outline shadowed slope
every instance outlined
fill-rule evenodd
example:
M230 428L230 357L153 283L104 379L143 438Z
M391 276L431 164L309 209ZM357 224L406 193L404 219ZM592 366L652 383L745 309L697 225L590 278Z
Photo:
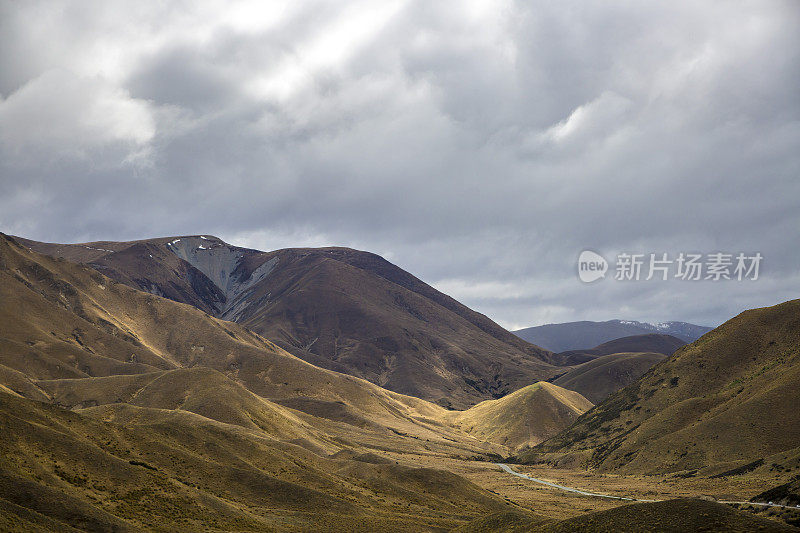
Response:
M638 380L647 370L660 361L664 360L668 356L658 353L614 353L601 356L572 368L568 372L552 381L556 385L579 393L595 404L599 403L609 395Z
M349 263L351 255L358 257L363 253L350 250L318 251L277 251L278 267L258 288L271 295L269 304L254 310L254 314L240 318L242 323L292 349L302 357L322 366L340 368L390 389L455 407L464 407L482 399L503 395L542 377L552 375L554 370L531 353L492 337L460 314L427 297Z
M671 355L678 349L686 344L686 342L673 336L653 333L644 335L637 335L619 338L599 345L591 349L575 350L554 354L553 359L560 365L574 365L583 363L602 356L618 353L657 353L667 355Z
M642 532L675 533L728 532L734 533L763 532L795 532L800 530L791 526L751 515L722 504L698 499L680 499L661 502L624 505L609 510L594 512L557 522L518 511L505 511L477 519L452 531L462 533L492 533L496 532L519 533L571 533L575 532L592 533L638 533Z
M534 530L549 533L570 533L578 531L589 533L611 532L630 533L651 532L681 533L723 531L743 533L755 531L770 532L785 532L800 531L796 528L752 515L718 503L696 499L679 499L662 502L625 505L610 510L597 512L569 519Z

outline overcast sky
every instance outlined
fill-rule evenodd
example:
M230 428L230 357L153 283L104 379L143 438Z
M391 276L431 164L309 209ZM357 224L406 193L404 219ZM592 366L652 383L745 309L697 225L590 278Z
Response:
M181 234L214 234L232 243L266 250L294 246L344 245L376 252L509 328L582 319L684 320L713 326L743 310L800 297L800 1L575 2L439 1L133 2L0 2L0 231L51 242L132 239ZM576 259L584 248L599 252L613 263L617 253L760 252L764 257L757 281L615 281L612 272L592 285L578 281Z

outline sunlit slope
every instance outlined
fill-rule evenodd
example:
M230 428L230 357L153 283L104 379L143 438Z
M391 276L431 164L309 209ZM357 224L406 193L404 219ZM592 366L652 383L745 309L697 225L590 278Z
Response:
M138 289L192 305L215 316L241 324L275 342L297 356L316 365L366 379L382 387L456 408L465 408L485 399L496 398L537 380L551 378L558 370L548 363L551 354L520 339L481 314L474 311L375 254L346 248L288 249L266 252L232 246L212 236L183 236L122 243L95 243L63 245L21 241L35 250L84 263L122 283Z
M420 439L425 439L426 452L450 456L469 456L495 450L450 426L442 416L435 418L418 416L410 409L397 410L394 417L377 418L343 402L302 397L278 399L277 403L256 395L217 371L206 367L189 368L135 375L35 381L34 385L58 405L71 409L81 409L84 414L105 420L126 423L130 418L135 420L143 413L130 406L168 411L186 411L217 421L259 431L273 439L295 443L325 455L348 449L366 451L370 450L419 451Z
M311 404L340 402L363 418L419 437L439 439L438 429L419 419L437 420L445 410L428 402L388 391L361 379L318 368L293 356L237 324L221 321L188 305L177 303L115 283L91 269L31 252L0 236L0 364L18 374L0 373L0 377L10 376L6 386L22 394L19 373L33 380L99 377L130 374L148 374L170 370L203 366L216 370L262 398L277 401L305 399Z
M217 371L205 366L145 374L43 381L38 381L37 385L48 393L55 404L70 408L85 408L113 404L128 404L139 407L188 411L210 419L251 429L258 429L279 440L314 438L317 432L296 412L259 397Z
M780 464L796 457L800 443L800 339L800 299L778 305L744 312L652 368L637 382L614 394L576 421L570 428L524 455L523 459L533 461L554 455L570 455L600 469L633 472L665 472L698 469L700 474L722 472L757 461Z
M302 447L270 439L259 431L217 422L186 411L145 408L126 404L90 408L85 411L112 410L111 422L0 392L0 455L0 529L22 531L62 531L81 530L104 531L206 531L210 529L245 531L285 530L352 531L424 531L452 528L467 520L508 507L506 502L457 476L437 470L373 464L321 456Z
M479 439L504 445L512 449L536 444L553 436L568 426L583 413L592 407L591 403L580 394L546 382L539 382L516 391L500 399L484 401L465 411L448 414L449 419L460 428Z

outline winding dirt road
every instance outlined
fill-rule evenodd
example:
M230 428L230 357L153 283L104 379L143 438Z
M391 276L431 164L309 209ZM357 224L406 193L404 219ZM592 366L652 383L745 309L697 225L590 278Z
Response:
M586 491L546 481L536 478L514 471L509 465L502 463L494 463L506 472L515 476L554 488L582 495L610 499L638 502L657 502L665 500L640 499L608 495ZM793 506L777 504L770 502L766 503L745 501L725 501L719 500L718 503L748 505L797 509L800 505Z

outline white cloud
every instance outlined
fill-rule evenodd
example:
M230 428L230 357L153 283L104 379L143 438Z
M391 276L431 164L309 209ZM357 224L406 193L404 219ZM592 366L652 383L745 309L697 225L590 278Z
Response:
M573 145L588 141L599 142L627 126L629 118L626 113L634 107L632 101L610 91L606 91L595 99L579 106L572 111L567 118L548 128L543 132L536 135L533 141L537 146L543 143L552 143L558 146Z
M800 10L791 2L750 3L731 9L729 3L452 1L400 0L388 3L319 0L248 2L10 2L0 6L0 227L48 241L143 238L154 235L212 233L242 245L257 247L348 245L386 254L402 267L506 324L524 325L549 320L621 318L715 322L747 305L793 296L800 262L794 244L800 240L800 107L795 90L800 83ZM582 286L574 275L574 257L585 247L601 251L760 250L767 260L762 291L740 285L677 286L669 295L658 284Z
M46 153L53 156L70 155L86 156L90 151L119 143L129 146L131 150L138 150L155 136L155 123L151 109L147 102L130 98L124 89L111 85L99 78L83 78L63 69L54 69L43 73L10 95L0 103L0 142L13 151L35 150L37 154Z

